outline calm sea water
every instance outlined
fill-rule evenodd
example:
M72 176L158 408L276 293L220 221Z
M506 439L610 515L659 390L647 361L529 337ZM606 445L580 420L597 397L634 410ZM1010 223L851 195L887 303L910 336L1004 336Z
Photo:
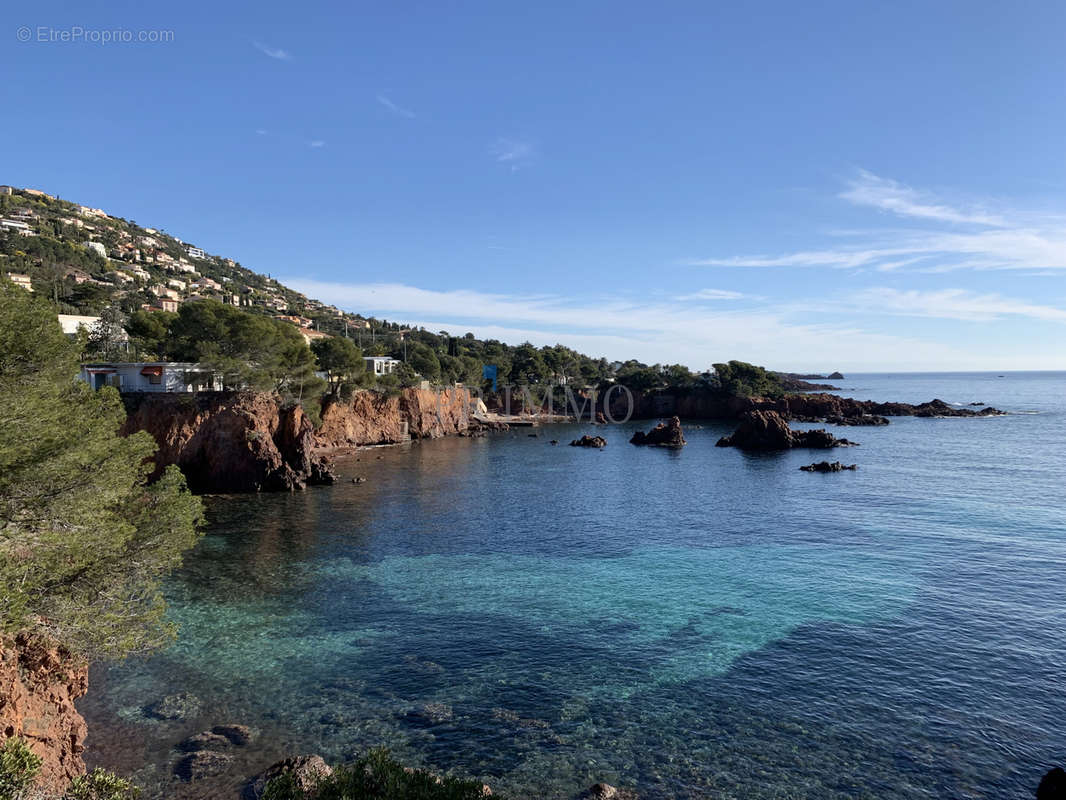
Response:
M688 446L678 452L627 445L636 424L616 427L566 426L472 440L454 439L366 451L340 465L342 475L369 478L300 494L210 499L210 532L169 587L172 616L182 627L178 641L162 655L93 670L91 695L81 704L91 729L89 761L136 772L153 797L229 796L243 777L284 752L318 752L335 761L382 744L407 763L474 776L515 797L564 798L599 780L637 788L643 797L780 798L1029 798L1043 770L1066 759L1066 373L858 375L841 382L841 394L866 399L988 403L1015 413L989 419L895 419L888 427L845 430L863 446L831 453L860 470L825 476L797 469L826 455L812 450L755 456L713 446L732 424L687 425ZM218 722L245 722L262 731L257 745L214 783L179 785L169 777L179 739ZM152 722L141 711L147 702L183 690L201 701L201 713L186 721ZM610 440L603 452L562 445L593 429Z

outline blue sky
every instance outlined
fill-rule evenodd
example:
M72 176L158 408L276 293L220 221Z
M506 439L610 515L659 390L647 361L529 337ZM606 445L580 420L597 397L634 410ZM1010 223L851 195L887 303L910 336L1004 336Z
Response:
M795 370L1066 368L1066 47L1066 5L1058 2L738 3L199 3L53 3L44 1L7 12L0 37L9 72L3 84L2 182L36 187L167 231L351 310L440 329L543 344L562 342L594 355L705 366L730 357ZM102 42L103 31L128 31L135 41ZM165 31L166 41L140 42L141 31Z

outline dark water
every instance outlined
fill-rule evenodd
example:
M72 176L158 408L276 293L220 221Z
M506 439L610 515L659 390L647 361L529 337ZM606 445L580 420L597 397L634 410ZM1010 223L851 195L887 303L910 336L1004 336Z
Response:
M126 769L147 762L137 775L156 796L226 796L244 775L283 752L316 752L338 760L383 743L405 762L480 777L500 792L522 797L568 797L598 779L634 787L645 797L782 798L1028 798L1046 767L1066 760L1066 373L985 375L863 375L842 382L843 394L873 399L983 401L1022 414L986 419L897 419L888 427L845 430L863 446L831 454L861 468L827 476L797 470L824 452L749 455L713 445L732 425L704 423L681 452L628 446L635 425L598 429L611 443L603 452L548 444L594 430L589 426L547 428L477 440L454 439L363 452L340 471L370 480L292 495L211 499L211 530L170 588L173 618L182 625L178 643L154 658L94 669L92 694L82 705L91 725L90 761ZM169 777L175 742L215 722L248 722L262 731L258 747L215 784L180 786ZM165 724L144 718L142 705L177 690L193 692L203 704L196 719Z

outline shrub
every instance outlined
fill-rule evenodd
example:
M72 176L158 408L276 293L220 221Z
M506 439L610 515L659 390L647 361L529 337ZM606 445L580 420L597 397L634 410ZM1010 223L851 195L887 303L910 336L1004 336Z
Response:
M309 792L301 791L293 774L287 774L274 779L268 785L260 800L480 800L484 797L482 784L476 781L436 775L420 770L408 770L396 762L383 750L373 750L352 764L336 768L331 775L318 780Z
M63 800L134 800L140 795L140 790L129 781L98 767L88 774L74 779Z
M31 751L22 738L13 737L6 740L0 750L0 800L19 800L31 786L39 771L42 759Z

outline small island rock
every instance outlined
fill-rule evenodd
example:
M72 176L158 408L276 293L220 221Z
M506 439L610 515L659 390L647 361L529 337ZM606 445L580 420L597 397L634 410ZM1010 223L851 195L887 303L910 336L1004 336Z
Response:
M602 448L606 446L607 442L605 438L598 436L591 436L587 434L578 439L570 441L570 446L577 447L583 447Z
M629 442L637 445L647 445L679 448L686 444L679 417L674 416L666 423L660 423L649 432L637 431Z
M834 462L822 461L799 467L801 471L828 473L833 472L837 472L845 470L857 470L857 464L845 465L838 461Z
M741 423L733 434L719 439L715 446L724 447L736 447L743 450L768 451L801 448L825 449L844 446L853 446L855 443L843 438L838 438L824 430L796 431L790 429L784 417L774 411L752 411L744 414Z

